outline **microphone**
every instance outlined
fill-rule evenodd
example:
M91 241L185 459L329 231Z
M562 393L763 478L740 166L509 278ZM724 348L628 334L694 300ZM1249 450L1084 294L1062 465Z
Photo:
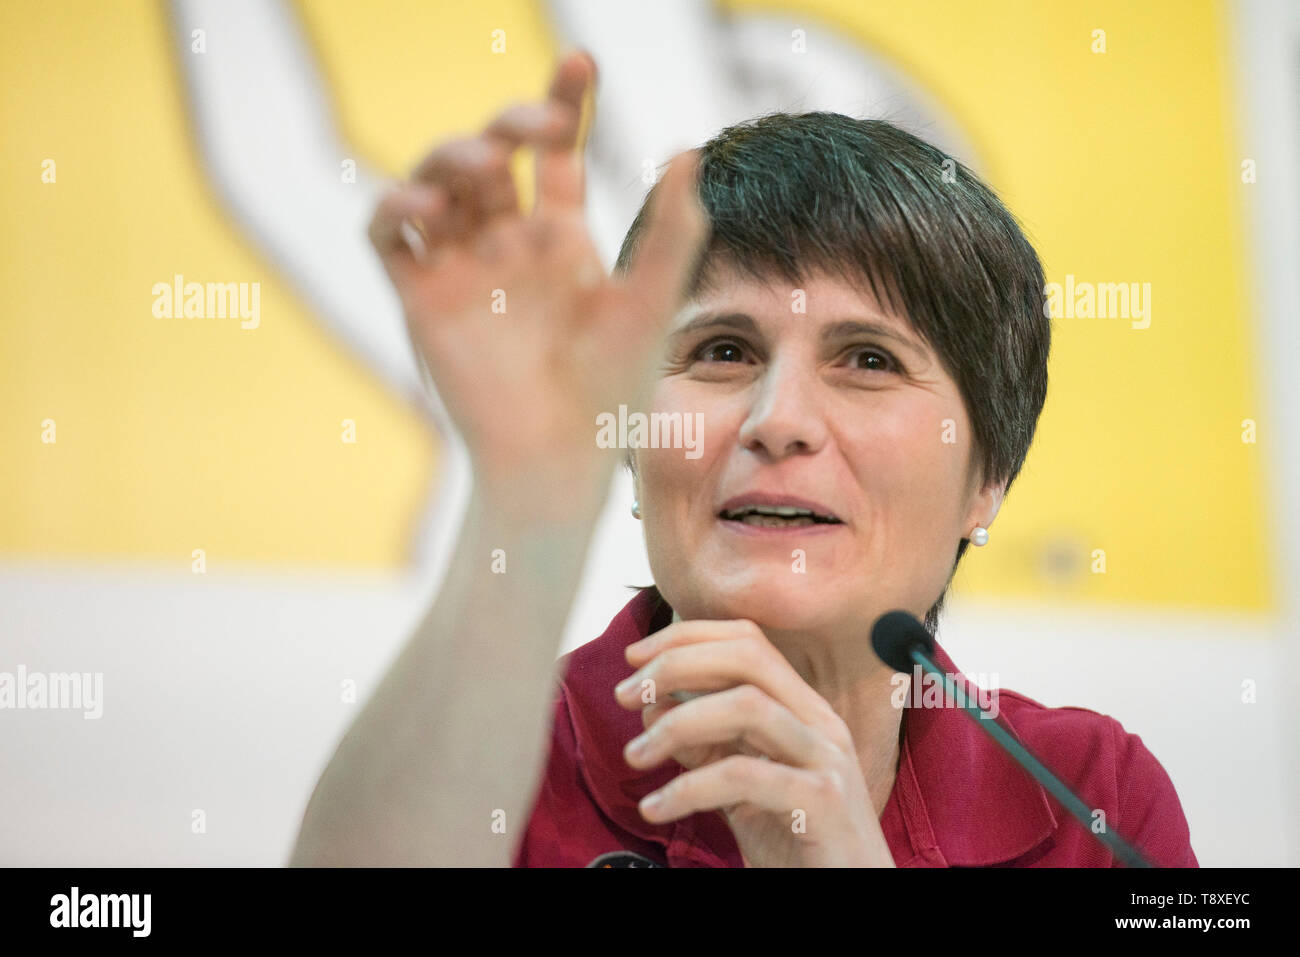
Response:
M918 647L928 658L933 655L935 643L932 635L916 618L906 611L896 610L882 615L873 626L871 640L873 649L879 658L895 671L906 674L912 672L914 660L912 656L913 647Z
M1108 829L1098 834L1092 828L1091 809L990 715L984 712L977 703L970 702L962 689L951 676L945 675L933 661L934 638L915 617L906 611L896 610L882 615L872 627L871 646L881 661L897 672L911 673L914 665L942 680L946 691L958 701L960 707L1014 760L1050 792L1081 824L1091 834L1129 867L1152 867L1147 860L1117 834Z

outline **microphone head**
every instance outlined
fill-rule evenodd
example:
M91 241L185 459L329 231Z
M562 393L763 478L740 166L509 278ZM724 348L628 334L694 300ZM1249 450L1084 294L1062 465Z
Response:
M882 615L875 623L872 630L871 643L874 651L881 660L896 672L911 673L914 663L911 657L911 650L919 645L928 656L933 656L934 640L923 624L907 611L895 610Z

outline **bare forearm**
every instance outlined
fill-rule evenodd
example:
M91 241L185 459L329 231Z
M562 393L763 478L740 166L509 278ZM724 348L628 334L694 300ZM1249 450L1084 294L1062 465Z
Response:
M526 821L546 755L556 656L600 502L579 503L544 516L531 515L516 502L496 507L499 496L475 490L446 579L434 605L337 749L309 803L291 865L507 865Z

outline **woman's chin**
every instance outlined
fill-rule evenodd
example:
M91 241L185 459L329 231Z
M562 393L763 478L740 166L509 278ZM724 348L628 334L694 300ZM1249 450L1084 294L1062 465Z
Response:
M768 582L757 582L753 584L706 596L707 613L697 616L713 619L749 619L766 629L788 631L819 630L845 617L845 610L836 608L831 596L823 596L803 583L778 585Z

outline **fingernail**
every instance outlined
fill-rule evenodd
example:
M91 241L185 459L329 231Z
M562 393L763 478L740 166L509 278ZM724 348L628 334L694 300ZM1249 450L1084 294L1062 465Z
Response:
M644 733L630 741L626 749L626 754L630 757L638 757L642 755L647 751L649 744L649 735Z

